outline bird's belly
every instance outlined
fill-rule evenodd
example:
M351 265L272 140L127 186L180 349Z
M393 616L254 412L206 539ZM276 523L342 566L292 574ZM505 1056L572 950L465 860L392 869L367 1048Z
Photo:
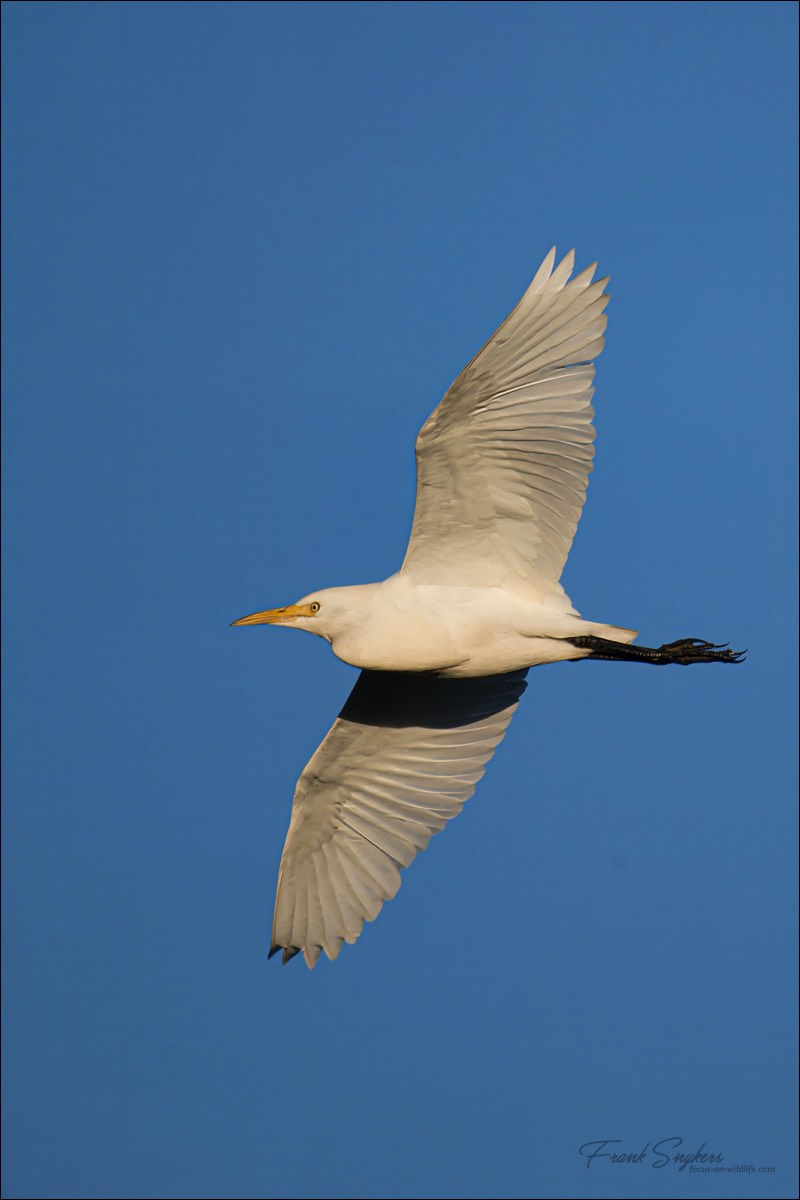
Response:
M587 652L579 649L565 639L544 637L528 637L512 634L505 638L497 638L492 642L474 649L467 659L442 670L441 674L446 677L459 678L488 676L550 663L585 657Z
M586 653L562 638L524 636L511 630L459 645L449 638L430 637L396 644L363 638L335 639L332 643L333 651L339 658L353 666L363 669L402 672L434 672L448 678L484 677L548 663L584 657Z

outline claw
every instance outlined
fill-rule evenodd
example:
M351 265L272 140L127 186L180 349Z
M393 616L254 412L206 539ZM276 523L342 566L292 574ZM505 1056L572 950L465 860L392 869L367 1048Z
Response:
M667 662L674 662L681 665L690 665L702 662L714 662L737 663L742 661L746 652L736 652L729 649L730 643L716 644L705 640L694 638L680 640L663 645L659 650L666 656L662 660L662 665Z

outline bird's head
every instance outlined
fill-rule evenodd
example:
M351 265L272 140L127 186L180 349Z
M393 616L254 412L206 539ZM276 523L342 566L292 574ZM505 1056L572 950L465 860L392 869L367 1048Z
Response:
M312 593L293 604L250 614L232 622L232 626L246 626L264 624L303 629L323 637L330 641L333 636L358 623L366 600L364 593L370 591L370 584L363 587L349 587L325 589Z

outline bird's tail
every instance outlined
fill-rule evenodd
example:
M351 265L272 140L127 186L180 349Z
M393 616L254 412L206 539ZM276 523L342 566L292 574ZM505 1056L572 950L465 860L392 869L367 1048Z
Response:
M627 644L631 642L637 637L638 631L626 628L610 625L598 626L597 627L598 636L604 637L611 641Z

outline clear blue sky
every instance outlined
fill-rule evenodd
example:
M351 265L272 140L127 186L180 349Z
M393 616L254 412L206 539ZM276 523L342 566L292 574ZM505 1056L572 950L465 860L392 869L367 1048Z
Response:
M784 1197L794 1194L794 825L795 115L794 4L777 3L5 3L6 890L6 1197ZM230 620L323 586L383 579L401 563L414 499L413 437L452 379L509 310L552 243L612 276L607 347L597 369L597 469L563 583L586 617L638 628L645 645L692 634L750 649L745 667L683 670L597 663L538 668L506 740L466 810L409 869L398 897L335 964L266 961L275 879L295 781L355 679L320 640L282 631L228 629ZM768 1173L700 1175L654 1166L653 1143L669 1137ZM579 1156L582 1143L614 1138L649 1161L622 1166Z

